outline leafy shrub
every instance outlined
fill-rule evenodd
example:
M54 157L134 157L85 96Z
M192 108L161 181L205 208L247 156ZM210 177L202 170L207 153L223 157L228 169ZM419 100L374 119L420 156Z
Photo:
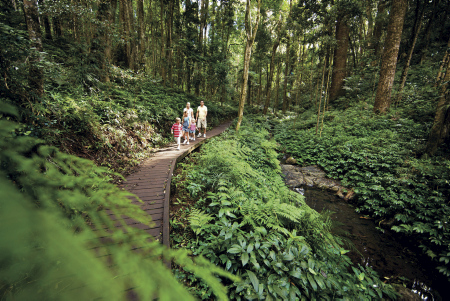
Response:
M383 284L371 268L353 267L341 244L341 240L330 233L331 223L306 205L302 196L291 191L284 185L277 158L275 140L268 140L268 132L264 129L270 126L264 119L245 120L238 134L228 133L225 139L217 139L206 144L196 159L196 164L185 164L183 172L187 182L183 185L177 180L178 188L189 191L193 183L204 185L203 194L199 196L190 211L188 219L193 232L189 235L182 233L184 239L175 234L173 239L192 251L194 255L203 255L213 263L241 277L244 281L236 283L224 282L229 286L231 299L262 299L267 300L282 299L303 300L324 299L337 300L346 298L352 300L368 298L396 297L390 286ZM199 283L194 283L199 297L205 298L209 296L207 289ZM178 277L183 278L183 274L177 269Z
M275 138L280 145L282 150L294 156L303 165L317 164L324 169L329 177L341 180L345 186L352 187L357 194L358 211L367 213L382 219L396 221L393 230L413 235L418 243L429 256L443 263L439 268L446 276L450 276L449 256L450 250L450 230L445 226L449 223L450 209L448 198L450 191L450 161L444 157L437 157L430 159L421 159L417 158L426 141L428 125L409 118L410 106L386 116L374 116L366 103L343 111L334 111L329 114L334 118L326 122L321 137L316 135L311 122L314 118L304 120L294 129L291 122L282 122L274 127Z

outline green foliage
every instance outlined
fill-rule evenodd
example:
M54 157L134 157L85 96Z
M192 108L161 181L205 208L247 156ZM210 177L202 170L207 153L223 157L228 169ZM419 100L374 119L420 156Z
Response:
M411 107L407 102L403 108L386 116L376 116L371 113L371 108L363 104L341 111L334 111L327 113L327 117L321 138L314 133L314 115L306 115L300 124L292 129L292 122L283 122L275 127L275 138L280 144L282 150L292 155L303 165L317 164L324 169L329 177L341 180L343 185L353 188L357 196L358 211L370 214L382 220L396 219L392 230L413 235L426 254L443 264L438 269L448 276L448 252L450 252L450 230L445 226L449 223L450 209L448 198L450 191L450 161L444 157L437 157L430 159L418 159L417 155L423 149L428 129L427 124L409 118Z
M169 250L144 231L128 226L124 218L131 218L148 226L152 223L147 214L128 199L131 194L110 183L112 173L106 169L94 165L91 161L63 153L24 132L19 124L12 121L17 117L17 109L2 102L0 108L0 187L2 194L0 201L0 298L7 300L87 300L95 299L126 300L129 288L141 301L159 297L162 301L175 299L192 300L182 285L176 281L164 264L163 260L174 262L204 281L220 300L226 299L226 290L215 275L235 281L240 280L200 257L191 258L186 250Z
M343 248L341 239L330 234L330 222L305 204L302 196L291 191L284 185L277 158L275 140L268 140L268 133L265 129L271 126L263 119L244 120L238 135L230 131L224 138L215 139L202 147L202 152L195 157L195 164L184 164L183 174L186 179L183 185L177 180L179 190L187 189L194 183L201 183L205 187L191 208L188 220L194 232L189 235L184 232L173 235L173 239L182 246L192 250L194 255L203 255L213 263L241 277L243 281L234 283L226 282L230 291L229 298L239 300L247 299L274 300L286 299L312 300L317 299L340 300L380 299L384 297L396 298L391 287L382 283L370 268L353 267ZM190 282L196 288L197 296L204 299L209 298L208 289L199 282ZM183 277L180 269L176 269L178 276Z

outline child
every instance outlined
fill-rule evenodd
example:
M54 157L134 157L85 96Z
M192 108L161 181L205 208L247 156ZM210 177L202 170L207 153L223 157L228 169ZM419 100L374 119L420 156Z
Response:
M183 132L182 136L183 135L185 139L183 143L184 144L189 144L189 133L190 121L191 119L189 115L188 116L188 111L184 111L183 118L183 126L182 128Z
M191 135L191 140L194 140L195 142L195 137L196 125L196 121L197 120L193 119L192 118L190 128L190 132L192 136Z
M172 125L171 132L173 134L178 147L177 148L179 151L180 149L180 140L182 133L182 129L181 120L180 118L176 118L176 123Z

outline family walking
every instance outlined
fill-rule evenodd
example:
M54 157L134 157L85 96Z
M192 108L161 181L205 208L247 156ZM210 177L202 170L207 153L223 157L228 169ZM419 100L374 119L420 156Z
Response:
M207 115L207 108L204 104L204 101L201 101L196 113L196 117L194 117L194 113L192 107L191 109L189 101L183 111L183 119L176 118L176 123L171 127L171 132L174 136L175 140L177 144L177 149L180 150L181 141L181 137L185 137L184 138L183 144L189 144L189 140L195 140L195 132L198 127L199 133L197 137L202 137L201 130L203 127L203 137L206 138L206 131L207 123L206 119ZM197 119L197 124L195 123Z

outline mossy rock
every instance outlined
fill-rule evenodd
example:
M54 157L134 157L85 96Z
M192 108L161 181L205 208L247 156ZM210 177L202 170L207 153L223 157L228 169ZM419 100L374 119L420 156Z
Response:
M395 290L399 295L399 296L397 299L397 301L422 301L421 296L413 292L409 289L399 284L394 284L391 286L393 286Z
M286 164L297 164L297 160L292 157L290 157L286 159Z

